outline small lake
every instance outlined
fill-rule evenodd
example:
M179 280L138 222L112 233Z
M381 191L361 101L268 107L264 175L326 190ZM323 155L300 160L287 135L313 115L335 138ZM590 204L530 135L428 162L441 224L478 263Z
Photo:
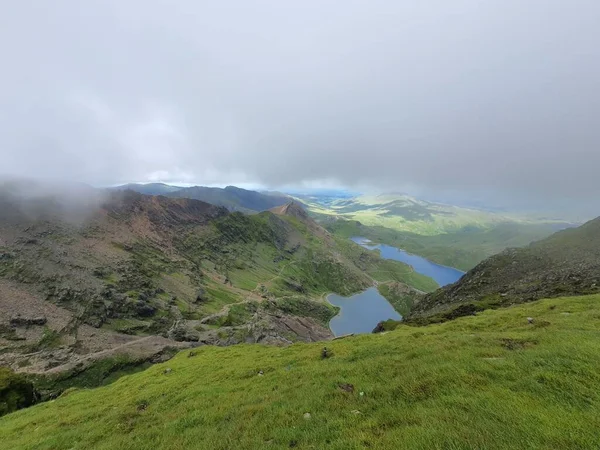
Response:
M330 328L335 336L339 336L347 334L371 333L379 322L390 319L399 320L403 318L378 291L374 286L364 291L350 297L345 297L335 294L330 294L327 298L331 304L340 307L340 311L329 323ZM400 261L410 265L417 272L432 278L441 286L453 283L463 276L464 272L454 268L437 264L417 255L411 254L398 248L382 244L375 244L363 237L352 237L353 241L367 249L372 250L379 249L382 258Z
M326 298L332 305L340 307L340 311L329 323L330 328L335 336L339 336L354 333L371 333L376 326L380 321L389 319L400 320L402 317L382 295L378 291L376 287L371 287L362 292L349 297L345 297L335 294L331 294Z
M403 262L413 267L416 272L431 277L441 286L453 283L459 280L465 273L454 268L437 264L417 255L411 254L398 248L383 244L375 244L363 237L353 237L352 240L356 243L370 250L380 249L381 258L391 259Z

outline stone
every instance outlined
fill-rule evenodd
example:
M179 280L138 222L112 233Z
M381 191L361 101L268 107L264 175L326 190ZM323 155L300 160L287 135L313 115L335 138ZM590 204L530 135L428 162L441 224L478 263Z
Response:
M199 288L197 292L195 301L196 303L200 303L205 301L207 300L205 291L203 288Z
M354 387L353 385L348 383L343 383L345 384L340 384L338 385L340 389L346 392L353 393L354 391Z
M310 420L311 418L311 414L308 412L306 412L303 416L304 419L306 420Z
M172 369L170 368L166 368L163 373L166 374L170 374L172 371Z
M148 317L153 316L156 312L156 308L142 301L138 301L136 305L136 314L142 317Z
M529 324L532 324L534 321L535 320L531 317L528 317L527 320Z
M29 317L17 315L10 318L10 325L17 327L18 326L23 326L38 325L40 326L46 324L47 320L45 316Z

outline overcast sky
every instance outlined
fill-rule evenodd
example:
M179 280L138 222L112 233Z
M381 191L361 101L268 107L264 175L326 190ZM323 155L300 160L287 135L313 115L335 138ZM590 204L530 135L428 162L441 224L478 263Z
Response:
M4 2L0 16L0 172L11 175L48 176L103 185L132 181L165 181L204 184L244 183L274 188L293 185L332 186L388 191L405 189L442 196L452 193L546 203L577 203L593 209L600 204L600 2L581 0L280 1L116 0L21 0Z

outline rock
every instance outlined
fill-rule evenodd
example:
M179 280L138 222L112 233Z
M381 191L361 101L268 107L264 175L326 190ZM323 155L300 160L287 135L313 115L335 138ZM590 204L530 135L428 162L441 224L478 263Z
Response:
M380 333L385 331L384 321L380 321L373 330L372 333Z
M527 320L529 324L532 324L534 320L532 317L528 317Z
M162 372L165 374L169 374L173 371L172 370L171 368L167 368Z
M365 394L365 393L361 391L359 394L362 398Z
M328 358L333 354L325 347L324 347L321 352L321 358L324 359Z
M306 412L303 416L304 419L306 420L310 420L311 418L311 414L308 412Z
M205 290L203 288L199 288L197 292L195 301L196 303L200 303L206 301L207 299Z
M17 327L20 326L25 326L38 325L40 326L46 324L47 320L45 316L29 317L17 315L10 318L10 325Z
M156 312L156 308L142 301L138 301L136 305L136 314L142 317L148 317L153 316Z
M188 355L188 357L192 357L196 356L196 352L194 351L190 351Z
M355 415L358 415L363 414L358 410L352 410L351 413Z
M195 330L191 330L181 325L176 327L169 331L169 337L174 340L180 342L197 342L201 334Z
M353 385L348 383L343 383L345 384L340 384L338 385L340 389L346 392L353 393L354 391L354 387Z
M261 369L258 373L258 376L263 376L264 374L264 373Z

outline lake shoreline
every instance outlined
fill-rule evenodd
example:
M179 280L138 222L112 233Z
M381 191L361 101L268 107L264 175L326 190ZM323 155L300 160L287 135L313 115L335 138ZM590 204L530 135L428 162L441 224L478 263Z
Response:
M458 281L466 272L456 268L437 263L419 255L408 252L400 248L381 243L376 243L369 239L362 236L354 236L349 239L367 250L379 250L380 257L386 259L390 259L402 262L412 267L415 272L432 278L441 287Z
M448 269L450 269L461 272L465 275L467 272L457 268L439 263L425 257L416 253L412 253L404 249L381 242L376 242L371 240L367 238L364 238L359 236L349 238L354 242L364 247L361 243L354 241L354 239L364 239L369 242L364 245L371 245L371 244L375 246L384 245L395 248L409 255L421 258L426 260L434 264L442 267Z

